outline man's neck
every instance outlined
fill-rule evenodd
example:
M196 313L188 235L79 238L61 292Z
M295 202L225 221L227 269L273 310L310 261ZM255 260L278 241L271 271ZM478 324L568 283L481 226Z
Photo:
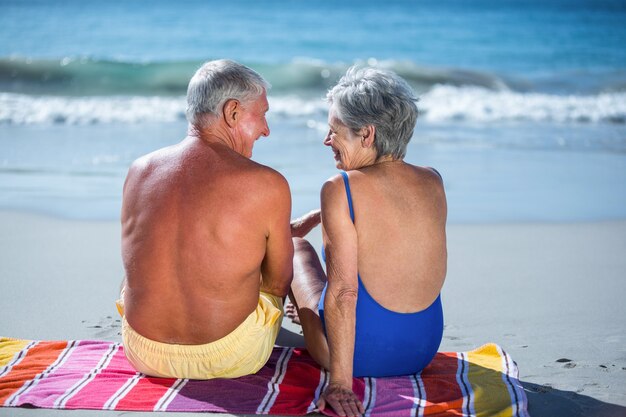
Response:
M191 125L189 125L187 135L189 137L195 138L210 144L215 143L223 145L237 152L236 144L232 137L226 129L219 128L220 126L213 125L202 127Z

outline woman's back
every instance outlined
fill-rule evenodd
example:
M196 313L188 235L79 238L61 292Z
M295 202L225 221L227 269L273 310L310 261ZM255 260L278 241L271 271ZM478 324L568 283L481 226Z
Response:
M442 181L436 171L407 164L401 161L395 161L378 164L348 173L358 241L358 269L361 280L367 291L380 305L392 311L404 313L418 312L430 306L439 294L445 278L447 259L445 225L447 212L445 196Z
M417 373L430 363L438 349L443 334L443 311L439 294L446 273L446 254L445 231L446 206L441 177L433 170L416 167L400 162L380 164L363 169L342 173L349 214L357 232L358 285L353 362L353 376L389 376ZM326 327L325 308L326 287L321 296L318 309L322 325Z

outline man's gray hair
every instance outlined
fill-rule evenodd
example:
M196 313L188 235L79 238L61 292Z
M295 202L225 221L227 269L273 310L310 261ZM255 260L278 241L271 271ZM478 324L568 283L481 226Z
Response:
M187 105L186 112L187 120L193 125L202 125L204 115L219 115L224 105L229 99L235 99L243 103L255 100L270 88L270 84L254 70L231 60L224 60L207 61L196 72L189 82L187 93Z
M403 159L406 153L406 147L412 136L418 114L416 102L418 100L408 83L393 72L374 68L361 68L351 67L347 72L332 89L328 91L326 98L330 105L334 104L340 120L355 133L367 125L373 125L376 129L374 144L377 152L377 158L390 155L395 159Z

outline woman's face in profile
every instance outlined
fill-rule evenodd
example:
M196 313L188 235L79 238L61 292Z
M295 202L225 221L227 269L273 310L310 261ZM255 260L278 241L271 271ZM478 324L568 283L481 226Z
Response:
M340 120L334 104L333 104L329 110L328 120L329 130L324 140L324 145L331 147L333 152L337 168L343 170L357 169L363 166L361 154L363 150L361 146L360 136L355 133Z

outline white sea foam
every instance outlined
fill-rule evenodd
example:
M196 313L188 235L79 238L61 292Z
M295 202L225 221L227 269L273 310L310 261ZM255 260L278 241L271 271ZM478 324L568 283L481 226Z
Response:
M80 125L102 123L130 123L153 122L169 122L184 119L185 109L185 100L180 98L148 97L68 97L42 96L36 97L18 94L2 93L0 97L0 124L30 125L37 124L61 124Z
M102 123L132 123L155 122L170 122L185 119L185 111L186 103L184 97L128 97L120 96L84 97L33 96L9 93L0 93L0 124L28 125L45 124L57 124L84 125ZM271 108L270 117L285 118L296 118L325 117L327 106L321 99L307 100L292 96L270 97Z
M523 93L511 91L495 91L478 87L458 87L437 85L421 96L419 104L421 112L420 123L473 122L505 122L509 121L574 123L626 123L626 92L603 93L595 95L554 95L538 93ZM11 93L0 93L0 124L32 125L37 124L73 124L167 122L184 120L185 97L151 97L135 96L131 97L117 96L89 97L31 96ZM304 120L310 128L320 123L325 124L327 105L320 97L306 98L290 95L270 97L270 118Z
M476 87L457 87L437 85L421 97L420 106L424 113L422 120L433 122L445 122L455 120L478 122L509 121L548 122L591 122L626 123L626 93L605 93L587 96L569 95L565 96L534 93L522 93L510 91L494 91Z
M626 123L626 92L603 93L596 95L555 95L535 93L521 93L508 90L496 91L478 87L458 87L443 85L437 85L421 96L418 105L420 112L420 123L461 122L489 122L504 121L578 123ZM291 96L287 97L276 97L270 101L273 116L282 118L307 117L312 119L308 125L314 127L321 123L325 126L327 105L321 98L310 100Z

